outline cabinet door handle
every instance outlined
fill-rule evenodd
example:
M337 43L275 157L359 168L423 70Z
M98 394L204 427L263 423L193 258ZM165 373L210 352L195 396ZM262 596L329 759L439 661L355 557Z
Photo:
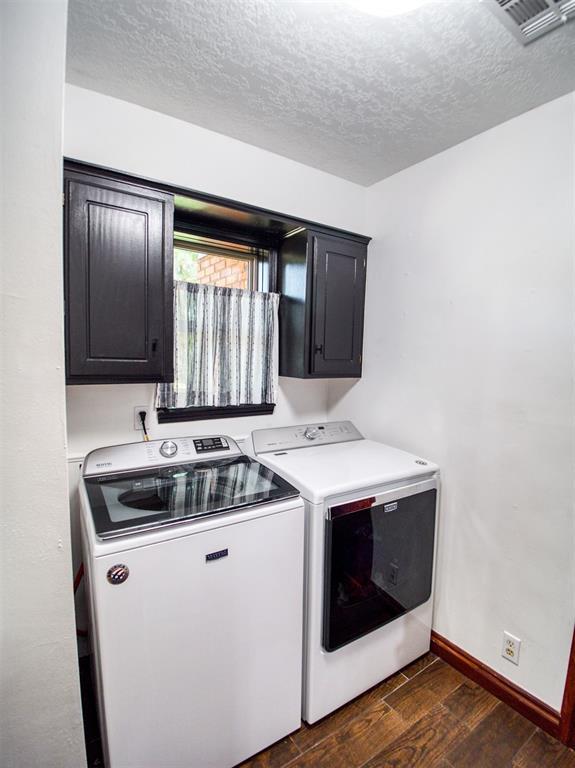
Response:
M316 344L314 348L315 355L316 354L322 354L323 352L323 344Z
M151 350L152 356L155 356L157 350L158 340L157 338L153 339L152 338L151 346Z

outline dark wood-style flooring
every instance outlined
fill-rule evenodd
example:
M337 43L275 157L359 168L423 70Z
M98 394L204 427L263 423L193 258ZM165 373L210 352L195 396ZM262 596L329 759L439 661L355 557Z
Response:
M241 768L376 768L549 768L575 768L575 751L568 749L434 655L428 654L313 726L303 725L298 731L242 764ZM88 670L86 666L81 672L88 761L90 768L102 768L103 764Z
M301 729L243 764L241 768L387 768L545 768L575 768L575 753L541 731L524 718L434 655L428 654L398 673L313 726L302 725Z

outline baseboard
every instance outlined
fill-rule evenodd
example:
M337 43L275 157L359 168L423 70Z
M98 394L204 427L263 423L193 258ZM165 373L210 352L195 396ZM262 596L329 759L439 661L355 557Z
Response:
M561 712L561 721L559 735L560 740L565 744L571 748L575 748L575 633L574 631L569 659Z
M432 632L431 643L432 652L535 724L540 728L556 738L560 736L560 713L525 691L437 633Z

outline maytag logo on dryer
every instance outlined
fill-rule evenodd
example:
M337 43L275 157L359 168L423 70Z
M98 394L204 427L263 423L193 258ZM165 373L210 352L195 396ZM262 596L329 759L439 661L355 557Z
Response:
M98 468L107 467L111 467L113 462L109 461L107 462L96 463L96 467Z
M384 512L386 513L396 511L398 507L398 503L396 502L390 502L392 503L385 504L384 507Z

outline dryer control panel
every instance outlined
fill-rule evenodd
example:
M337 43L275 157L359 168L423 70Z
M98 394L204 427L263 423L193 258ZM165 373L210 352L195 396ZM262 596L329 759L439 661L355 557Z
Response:
M254 451L256 455L261 454L310 447L316 445L323 445L360 440L364 438L350 420L342 422L328 422L300 425L293 427L287 427L258 430L252 432Z

